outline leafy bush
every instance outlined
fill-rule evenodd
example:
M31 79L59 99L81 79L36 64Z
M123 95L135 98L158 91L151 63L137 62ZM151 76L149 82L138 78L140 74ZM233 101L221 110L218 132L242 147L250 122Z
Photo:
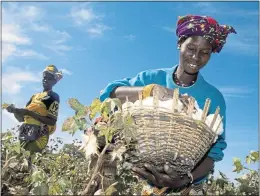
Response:
M53 146L48 147L41 153L37 153L31 156L29 152L24 150L19 146L19 142L15 136L15 130L3 133L1 138L2 142L1 155L2 171L1 175L2 179L2 187L1 189L2 195L15 195L19 194L26 195L30 194L37 195L77 195L84 187L84 183L89 177L86 172L87 170L87 166L84 153L77 150L75 143L71 144L65 144L62 149L57 152L56 153L57 147L63 143L59 138L52 139Z
M233 172L235 172L239 174L243 174L239 177L235 178L236 184L232 182L230 182L227 176L221 172L219 172L221 177L214 179L213 175L209 180L208 183L209 187L208 191L208 195L259 195L259 173L255 170L248 168L247 165L253 164L259 162L259 152L257 151L251 151L247 157L245 157L245 162L246 163L242 164L241 160L237 158L233 158L233 164L234 168Z
M70 99L69 104L74 111L75 109L75 115L66 119L61 130L68 132L73 135L78 130L85 130L89 127L95 127L94 123L96 118L100 115L108 122L111 123L110 126L98 125L101 131L99 136L104 136L106 140L106 145L102 152L98 154L96 163L94 168L90 169L90 161L89 157L86 158L84 151L78 149L82 142L74 140L71 144L64 144L60 138L51 139L49 144L43 152L30 155L30 153L21 148L16 136L18 127L13 128L1 134L1 174L2 182L1 191L2 195L15 195L19 194L26 195L78 195L88 192L86 191L98 176L104 177L99 172L104 153L109 146L115 130L119 126L132 126L132 121L129 116L125 116L123 120L126 120L126 125L122 125L122 120L120 116L114 117L110 116L110 111L115 109L119 103L115 100L107 100L106 104L101 104L100 100L96 99L92 102L91 106L85 106L75 99ZM247 166L259 162L259 152L251 151L243 164L239 158L233 158L234 172L241 174L241 177L235 179L237 183L231 182L226 175L221 172L219 178L210 177L207 183L208 187L207 195L259 195L259 173ZM116 182L111 186L104 190L98 190L98 192L104 195L111 195L115 190L118 195L129 195L140 194L142 187L142 181L138 181L136 177L126 169L127 165L117 164L117 173L115 177ZM117 153L116 157L120 158Z

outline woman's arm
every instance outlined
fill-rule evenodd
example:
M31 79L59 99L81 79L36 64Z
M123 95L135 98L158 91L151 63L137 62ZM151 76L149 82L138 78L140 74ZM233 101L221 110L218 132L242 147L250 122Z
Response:
M213 159L209 158L211 157L207 157L192 171L193 179L195 182L198 179L205 177L210 171L211 170L214 168L214 163Z
M24 122L24 116L19 115L16 113L14 113L15 118L20 122Z
M46 116L42 116L32 111L27 110L27 114L26 115L30 116L35 119L39 121L44 124L53 126L54 125L55 125L57 120L53 118Z
M120 99L120 100L123 104L126 100L126 97L128 97L128 99L130 102L134 102L139 99L139 91L140 93L143 89L143 87L134 87L124 86L120 86L122 87L118 87L113 90L110 95L110 98L116 98Z
M119 98L122 103L123 103L126 101L126 97L128 97L128 99L130 102L134 102L139 99L139 93L142 92L143 92L142 97L145 98L148 96L153 96L154 93L157 92L157 97L158 95L159 100L167 100L172 98L173 96L173 89L169 89L160 85L154 84L150 84L145 86L139 87L130 87L126 86L118 87L113 90L110 95L110 98Z
M56 119L48 117L49 116L42 116L34 112L24 108L15 108L13 113L19 116L23 116L27 115L39 121L44 124L53 126L54 124L55 126L56 120Z

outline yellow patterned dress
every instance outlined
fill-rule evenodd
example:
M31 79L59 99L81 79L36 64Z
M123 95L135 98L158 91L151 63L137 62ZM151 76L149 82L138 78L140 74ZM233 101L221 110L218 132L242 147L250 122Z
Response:
M31 152L31 153L36 152L40 152L47 146L50 134L54 133L56 127L56 123L54 126L46 125L35 119L29 116L24 116L24 123L20 126L19 131L19 138L21 142L22 147ZM49 117L57 120L58 115L59 105L59 95L52 91L46 91L44 92L38 93L32 96L29 102L27 104L25 108L36 113L39 115Z

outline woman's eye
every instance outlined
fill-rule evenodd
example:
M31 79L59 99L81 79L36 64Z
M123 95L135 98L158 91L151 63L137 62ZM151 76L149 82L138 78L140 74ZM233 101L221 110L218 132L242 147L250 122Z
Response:
M204 55L209 55L211 53L207 52L203 52Z

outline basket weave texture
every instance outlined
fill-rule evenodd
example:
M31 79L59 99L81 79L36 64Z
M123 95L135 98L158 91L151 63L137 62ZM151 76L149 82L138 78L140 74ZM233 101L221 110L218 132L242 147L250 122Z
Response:
M131 115L134 118L137 129L132 130L136 135L132 140L130 147L127 152L126 160L136 166L142 168L146 162L153 165L160 171L163 171L164 164L167 164L180 174L188 174L204 156L210 148L217 134L211 129L201 120L193 120L190 116L177 113L172 110L160 110L159 106L150 106L140 105L140 106L132 108ZM124 112L128 112L127 108Z

